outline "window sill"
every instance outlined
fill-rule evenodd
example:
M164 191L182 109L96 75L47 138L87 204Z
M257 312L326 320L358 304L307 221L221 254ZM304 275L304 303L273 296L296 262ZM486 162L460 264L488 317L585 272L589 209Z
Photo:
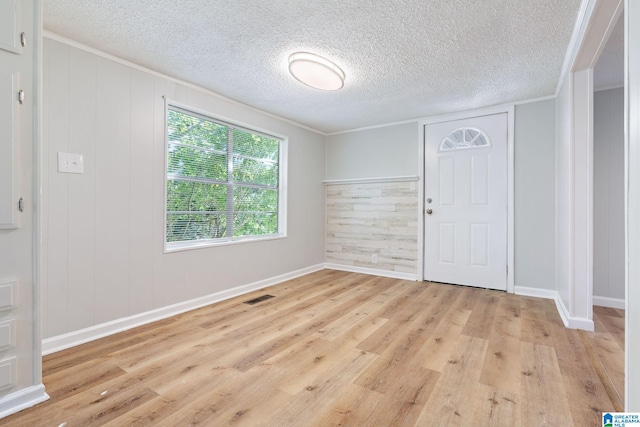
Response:
M284 239L288 236L285 234L278 234L276 235L272 235L256 237L257 236L244 237L221 241L208 240L181 242L173 242L169 243L165 242L164 253L170 253L191 250L224 246L248 243L253 243L265 241Z

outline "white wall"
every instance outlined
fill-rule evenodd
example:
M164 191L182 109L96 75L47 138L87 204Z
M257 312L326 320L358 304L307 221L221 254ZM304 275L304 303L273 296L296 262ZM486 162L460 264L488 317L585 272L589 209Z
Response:
M327 138L326 162L326 180L404 176L418 176L419 161L417 157L419 140L419 127L418 122L413 122L332 135Z
M625 296L624 285L624 240L625 236L624 223L624 92L623 88L595 92L594 97L594 267L594 276L593 291L594 297L603 297L624 300Z
M555 168L556 152L555 99L515 106L515 164L514 168L515 182L515 285L519 287L528 287L555 290Z
M567 73L562 84L559 95L556 99L556 207L556 288L564 304L568 308L570 304L570 294L571 272L570 253L571 229L570 222L571 208L570 185L571 163L571 105L572 89L571 73Z
M44 58L43 138L45 147L44 230L44 275L42 284L44 337L51 337L276 276L321 263L324 259L324 175L325 137L287 122L152 73L146 72L50 39L45 39ZM164 97L219 116L289 137L288 196L288 238L163 254L164 227ZM57 173L56 153L60 151L84 154L85 174L77 175Z

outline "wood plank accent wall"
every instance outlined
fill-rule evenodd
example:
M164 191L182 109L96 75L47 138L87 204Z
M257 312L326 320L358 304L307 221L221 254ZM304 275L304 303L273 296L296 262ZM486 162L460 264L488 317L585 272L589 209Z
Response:
M419 200L416 182L386 182L343 184L327 184L326 189L326 262L335 264L413 274L417 275L418 261L418 229L419 213L418 208ZM377 258L377 263L371 262L374 254Z

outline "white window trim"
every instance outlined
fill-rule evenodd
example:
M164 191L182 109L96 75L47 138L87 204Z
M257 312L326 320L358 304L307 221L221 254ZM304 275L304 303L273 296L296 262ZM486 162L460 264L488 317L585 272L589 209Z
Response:
M164 97L165 102L164 115L164 168L163 173L164 179L163 184L163 231L164 253L170 253L182 251L246 243L283 239L287 237L287 209L288 179L288 137L275 132L250 125L168 99ZM247 236L218 239L212 239L176 242L167 242L167 179L168 157L168 142L167 122L169 107L173 107L210 118L216 121L220 121L252 131L280 139L279 168L279 175L278 194L279 198L278 209L278 233L259 236Z

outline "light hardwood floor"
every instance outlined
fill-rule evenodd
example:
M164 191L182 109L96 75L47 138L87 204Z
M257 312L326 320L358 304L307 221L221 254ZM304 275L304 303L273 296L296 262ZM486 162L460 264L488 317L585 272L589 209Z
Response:
M596 309L596 333L586 333L564 328L552 300L523 297L500 292L447 285L407 281L325 270L284 283L44 357L44 382L52 400L1 420L5 426L147 426L226 425L263 426L601 426L601 412L616 410L610 394L620 399L623 381L624 312L608 309ZM250 307L242 302L268 292L276 297Z

